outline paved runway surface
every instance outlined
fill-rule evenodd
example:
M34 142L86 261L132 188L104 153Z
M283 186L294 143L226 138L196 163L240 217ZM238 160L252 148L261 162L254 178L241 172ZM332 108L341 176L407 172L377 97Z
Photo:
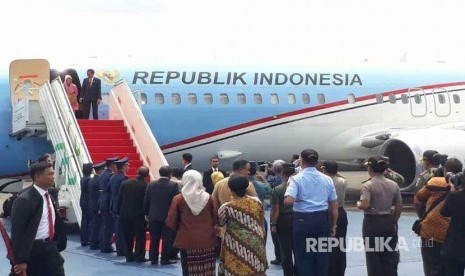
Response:
M65 260L65 267L66 275L76 276L85 275L176 275L182 275L181 267L180 263L175 265L161 266L153 266L148 263L143 264L125 263L124 257L118 257L114 254L103 254L96 251L91 251L86 247L80 247L79 234L73 233L68 236L68 245L66 250L62 253ZM418 237L410 232L410 228L416 217L412 212L407 212L402 215L399 223L399 233L400 239L404 241L405 249L401 251L401 262L399 265L398 275L419 275L423 272L421 258L420 249L418 246ZM365 259L364 252L349 252L347 255L347 263L346 276L359 276L366 275ZM347 207L349 223L347 237L354 239L360 239L363 216L364 215L353 207ZM6 249L2 241L0 244L0 275L7 275L9 270L9 265L6 258ZM267 250L268 261L274 259L273 248L270 235L268 235ZM266 275L282 275L282 270L280 266L271 265ZM9 230L10 224L10 220L3 220ZM265 214L269 217L269 211Z

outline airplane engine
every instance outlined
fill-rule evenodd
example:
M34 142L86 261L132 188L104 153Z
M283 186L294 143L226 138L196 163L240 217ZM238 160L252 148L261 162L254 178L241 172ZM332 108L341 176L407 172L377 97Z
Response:
M442 154L447 154L449 158L453 157L457 158L465 164L465 131L457 129L428 128L430 129L422 129L402 131L394 134L381 146L380 155L389 157L390 163L390 167L395 171L403 175L405 179L405 186L400 188L402 192L408 192L412 190L418 175L422 172L423 168L420 158L425 150L436 150Z

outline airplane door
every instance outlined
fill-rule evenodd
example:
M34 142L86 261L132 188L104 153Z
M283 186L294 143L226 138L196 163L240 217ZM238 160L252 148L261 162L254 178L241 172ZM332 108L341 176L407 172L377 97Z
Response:
M422 117L426 116L427 112L427 103L425 93L423 89L419 88L410 88L408 92L410 100L410 105L411 115L415 117Z
M435 112L436 116L441 117L446 117L450 115L451 113L451 106L450 95L447 89L443 88L438 88L433 90L434 104Z
M50 76L50 66L48 61L44 59L31 59L29 60L15 60L10 63L9 74L9 78L11 98L11 103L13 104L18 101L25 97L25 93L29 93L29 100L38 100L38 90L39 86L48 81Z

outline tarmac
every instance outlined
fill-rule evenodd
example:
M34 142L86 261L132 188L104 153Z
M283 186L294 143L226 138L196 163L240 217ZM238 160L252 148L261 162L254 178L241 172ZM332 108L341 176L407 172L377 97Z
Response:
M65 260L64 264L66 275L76 276L101 275L182 275L181 262L173 265L150 265L150 262L142 264L132 263L126 263L124 257L117 257L115 253L109 254L101 253L81 246L78 233L68 233L68 241L67 248L62 254ZM363 213L354 206L359 194L361 181L367 178L366 172L343 172L342 174L350 181L346 196L347 201L346 208L349 223L347 234L349 252L347 252L347 266L345 276L360 276L367 275L365 261L365 253L362 248L357 248L357 244L362 238L362 229ZM420 238L411 232L411 227L416 218L411 202L411 197L404 197L404 209L398 224L399 228L399 240L402 245L400 249L400 262L398 268L398 276L406 275L423 274L421 254L419 244ZM6 249L4 243L0 241L0 275L8 275L10 265L6 257ZM274 247L269 233L267 239L267 257L269 261L274 259ZM284 275L280 266L270 264L267 275ZM2 219L8 231L11 226L9 219ZM0 203L6 198L5 194L0 194ZM265 217L269 218L269 211L266 211Z

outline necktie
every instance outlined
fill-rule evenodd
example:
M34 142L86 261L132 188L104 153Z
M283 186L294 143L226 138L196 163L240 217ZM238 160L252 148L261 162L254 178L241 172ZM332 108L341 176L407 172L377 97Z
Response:
M50 204L49 194L47 193L45 193L46 200L47 202L48 210L48 214L49 232L49 239L52 240L53 240L54 235L54 231L53 214L52 216L53 209Z

